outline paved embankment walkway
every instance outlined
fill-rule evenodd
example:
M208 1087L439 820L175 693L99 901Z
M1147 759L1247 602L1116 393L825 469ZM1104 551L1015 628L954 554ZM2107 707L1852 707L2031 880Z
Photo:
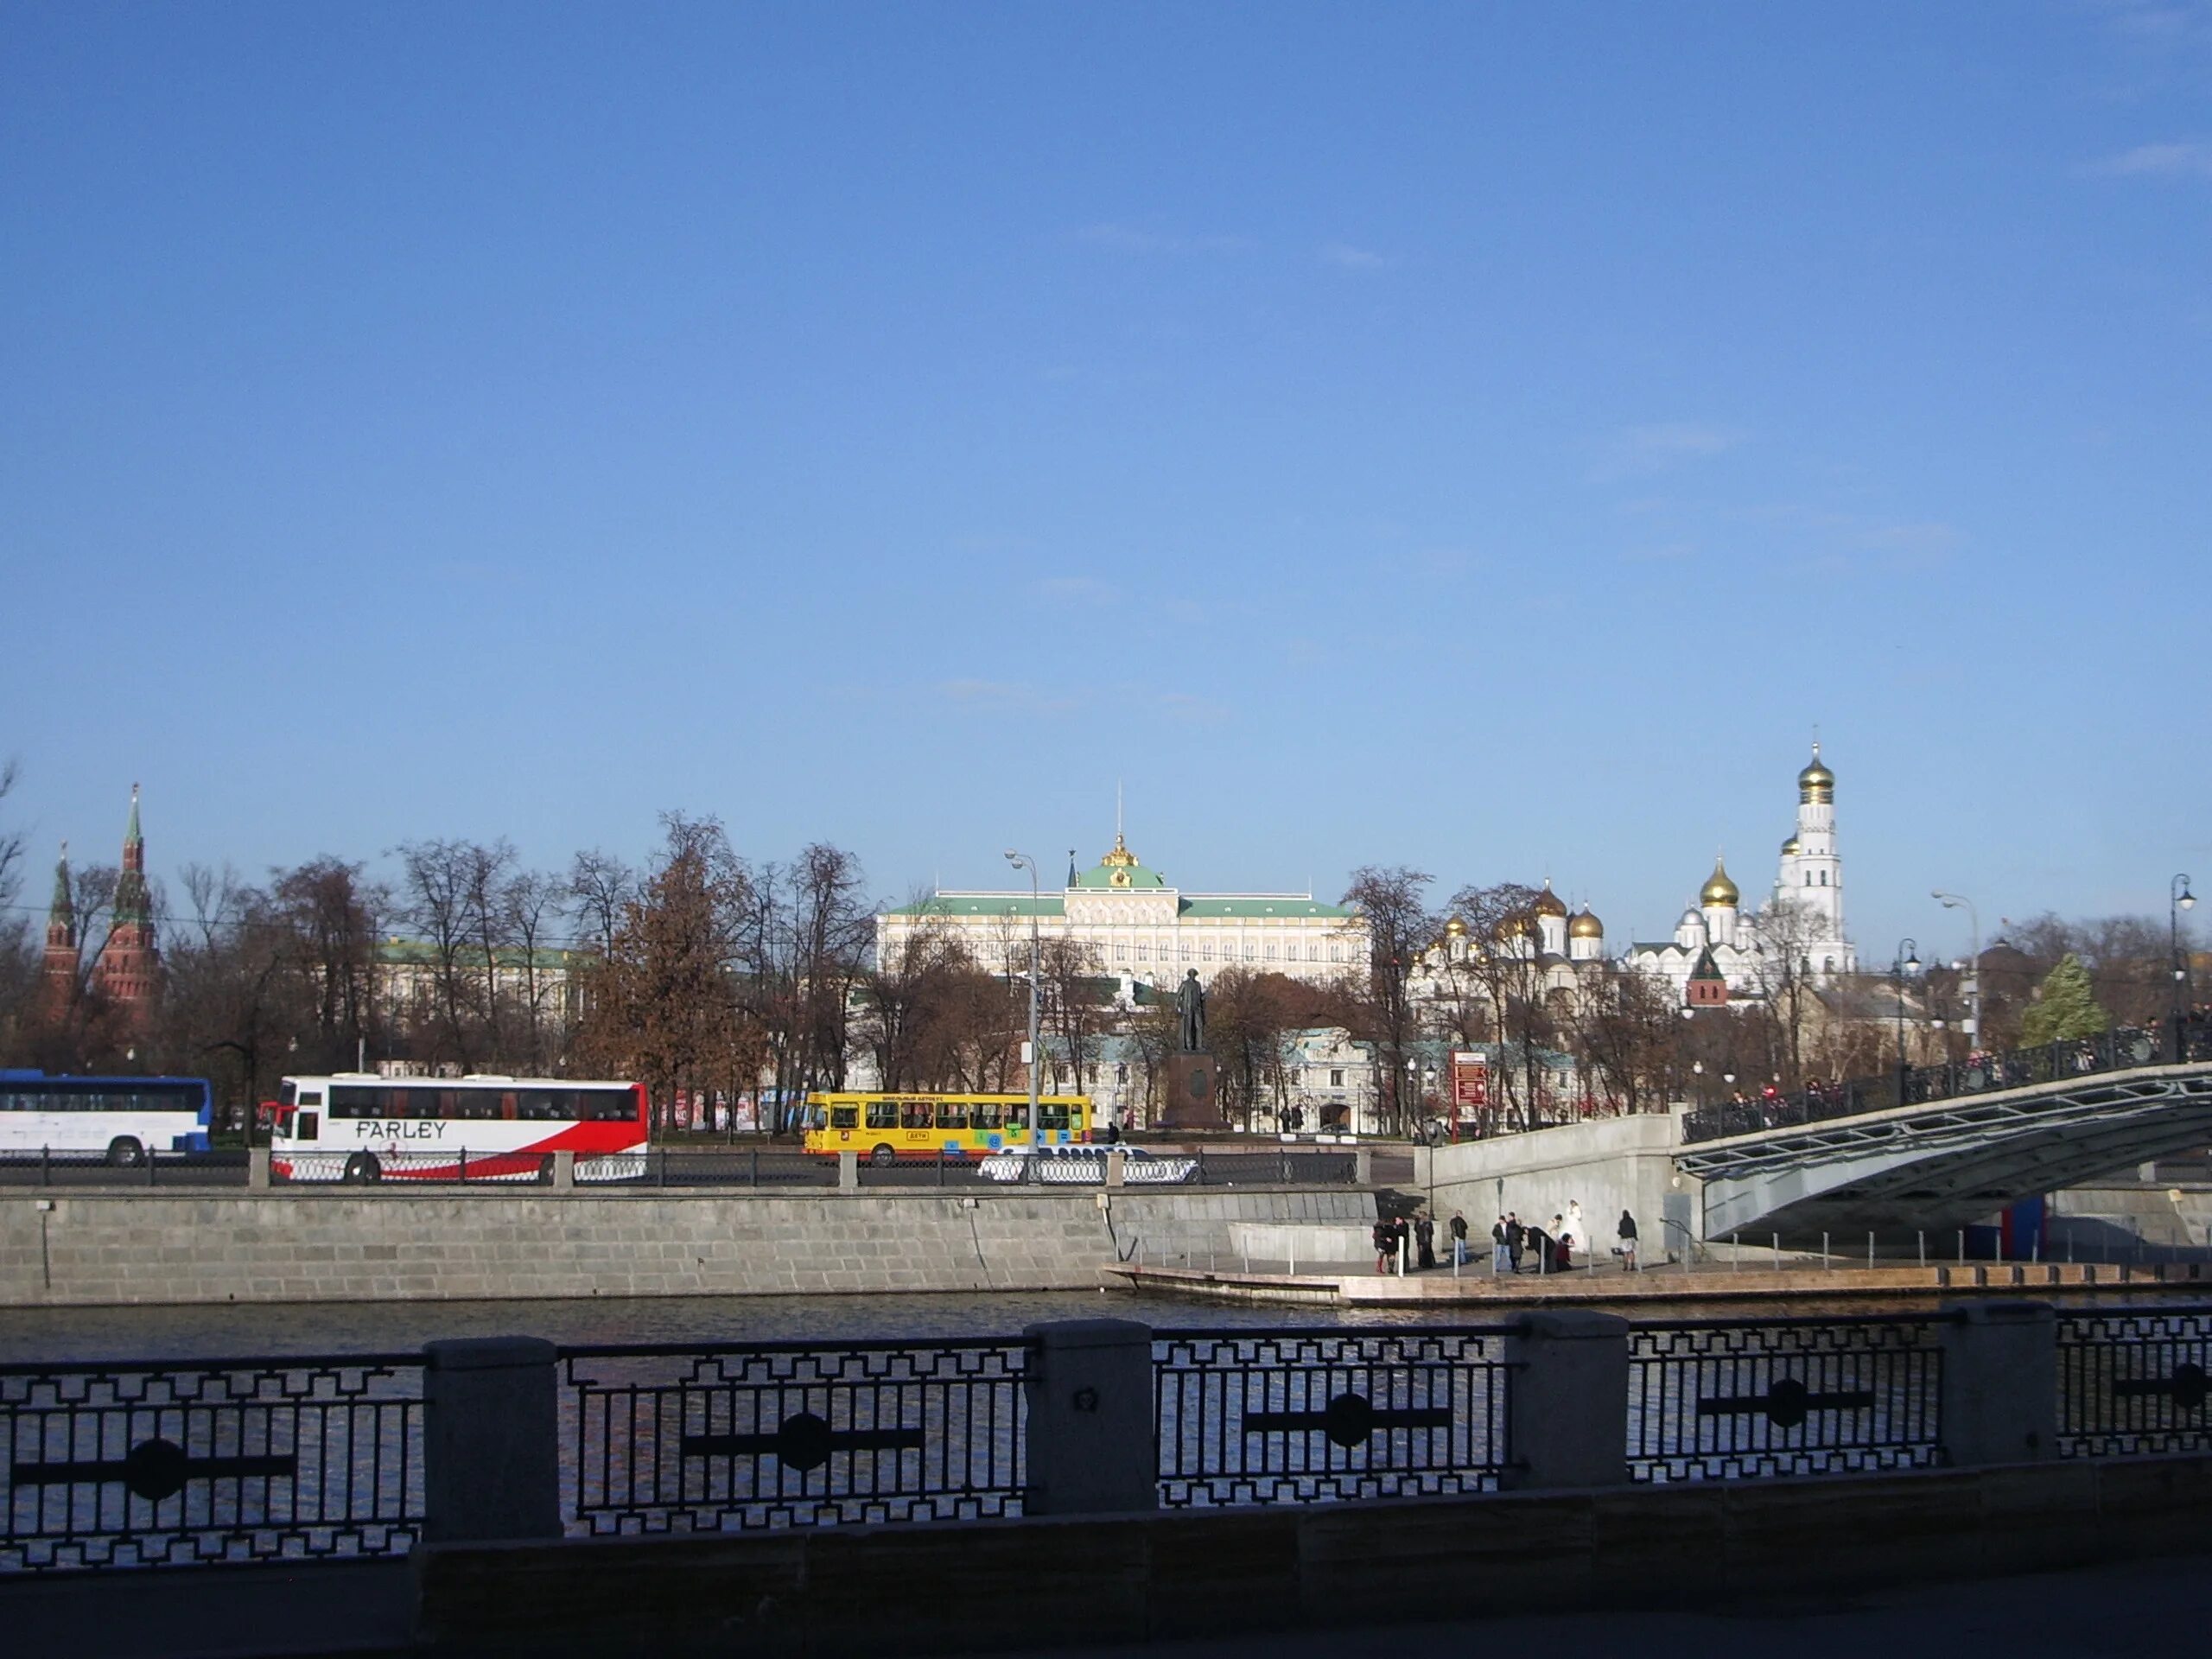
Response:
M2195 1651L2212 1616L2212 1590L2202 1558L2177 1558L1858 1593L1841 1582L1832 1593L1735 1600L1698 1611L1616 1611L1499 1617L1441 1623L1341 1628L1074 1649L1031 1649L1026 1659L1080 1652L1091 1659L1408 1659L1408 1656L1539 1656L1561 1652L1619 1659L1625 1656L1789 1655L1791 1659L1958 1659L1960 1656L2054 1656L2056 1659L2137 1659Z
M1568 1304L1635 1305L1661 1312L1669 1302L1853 1298L1946 1297L1970 1294L2100 1296L2115 1292L2212 1292L2212 1263L2173 1263L2139 1266L2041 1263L1823 1268L1802 1264L1777 1268L1717 1263L1687 1271L1675 1265L1630 1274L1611 1263L1594 1272L1492 1276L1488 1268L1438 1269L1404 1275L1376 1274L1371 1262L1313 1266L1258 1262L1220 1268L1122 1265L1106 1269L1109 1284L1138 1292L1250 1302L1363 1306L1465 1306L1471 1310Z
M279 1656L363 1656L401 1653L413 1647L414 1596L410 1564L399 1561L197 1567L0 1578L0 1622L14 1652L56 1659L276 1659Z

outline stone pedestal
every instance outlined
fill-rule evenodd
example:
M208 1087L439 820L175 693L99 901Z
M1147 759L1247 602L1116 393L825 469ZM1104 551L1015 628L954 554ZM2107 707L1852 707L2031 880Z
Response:
M1225 1127L1217 1091L1217 1068L1212 1055L1203 1053L1175 1053L1167 1059L1164 1103L1160 1117L1160 1128L1177 1129L1212 1129Z

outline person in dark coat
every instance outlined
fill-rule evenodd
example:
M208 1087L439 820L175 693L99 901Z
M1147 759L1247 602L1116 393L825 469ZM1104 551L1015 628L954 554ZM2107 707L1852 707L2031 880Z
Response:
M1516 1212L1509 1211L1505 1218L1507 1236L1506 1240L1512 1273L1517 1275L1522 1272L1523 1254L1527 1245L1527 1229L1519 1222Z
M1377 1254L1376 1274L1386 1274L1389 1270L1389 1262L1395 1248L1395 1236L1393 1224L1388 1218L1378 1218L1371 1230L1371 1237Z
M1432 1270L1437 1266L1433 1246L1435 1229L1433 1218L1425 1211L1413 1221L1414 1237L1417 1252L1417 1266L1420 1270Z
M1449 1224L1449 1230L1454 1268L1463 1267L1467 1263L1469 1230L1464 1213L1455 1211Z
M1621 1256L1624 1272L1638 1271L1637 1251L1637 1227L1631 1212L1624 1208L1621 1215L1617 1229L1619 1243L1617 1253Z
M1553 1242L1540 1224L1532 1224L1526 1228L1525 1243L1526 1249L1534 1257L1536 1273L1541 1276L1553 1270L1552 1251Z

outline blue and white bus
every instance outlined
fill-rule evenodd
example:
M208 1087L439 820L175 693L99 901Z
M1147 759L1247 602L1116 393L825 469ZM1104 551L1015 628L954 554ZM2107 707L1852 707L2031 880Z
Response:
M75 1160L103 1160L113 1166L137 1166L156 1154L203 1152L209 1150L213 1092L206 1079L174 1077L50 1076L37 1071L0 1070L0 1155L48 1154Z

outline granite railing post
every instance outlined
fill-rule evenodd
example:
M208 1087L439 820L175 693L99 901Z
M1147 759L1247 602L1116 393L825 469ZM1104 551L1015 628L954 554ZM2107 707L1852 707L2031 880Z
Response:
M552 1185L557 1191L574 1191L575 1185L575 1153L571 1149L556 1149L552 1155Z
M1543 1491L1612 1486L1628 1484L1626 1436L1629 1378L1629 1321L1616 1316L1576 1310L1537 1311L1524 1315L1505 1344L1510 1446L1503 1485L1517 1490Z
M554 1344L537 1338L507 1337L435 1341L425 1345L423 1463L424 1543L546 1540L561 1537L556 1363Z
M1119 1147L1109 1151L1105 1160L1104 1185L1109 1188L1120 1188L1124 1185L1126 1161L1126 1154Z
M838 1190L848 1191L857 1190L859 1186L858 1166L858 1154L848 1148L837 1153Z
M2058 1457L2057 1352L2055 1309L2046 1303L1970 1303L1947 1309L1941 1333L1940 1444L1946 1464L1955 1468L2046 1460Z
M248 1148L247 1185L250 1190L265 1190L271 1187L270 1150L264 1146Z
M1158 1509L1152 1329L1135 1320L1101 1319L1046 1322L1026 1327L1028 1351L1023 1383L1027 1408L1025 1513L1030 1516L1109 1515L1150 1512Z
M1365 1186L1373 1185L1373 1154L1370 1147L1362 1146L1355 1148L1353 1158L1353 1181L1356 1185Z

